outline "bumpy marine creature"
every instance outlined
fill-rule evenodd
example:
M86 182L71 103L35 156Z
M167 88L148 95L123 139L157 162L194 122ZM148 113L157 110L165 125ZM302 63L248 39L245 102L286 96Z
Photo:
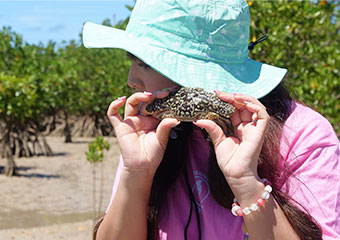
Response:
M180 121L190 122L202 119L207 119L215 121L223 130L228 135L230 135L230 129L232 132L232 127L229 118L234 112L235 108L230 104L219 99L217 95L206 91L201 88L181 87L178 89L170 92L167 97L155 100L146 107L146 111L152 113L156 113L158 118L175 118Z

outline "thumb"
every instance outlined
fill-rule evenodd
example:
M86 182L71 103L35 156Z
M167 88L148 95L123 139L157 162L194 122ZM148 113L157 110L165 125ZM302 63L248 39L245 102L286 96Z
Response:
M216 148L222 141L226 139L226 137L222 129L216 123L211 120L196 120L198 121L194 122L195 125L206 130L210 136L211 139L215 147Z
M172 128L180 124L180 121L176 120L178 119L170 118L166 118L161 121L156 130L156 136L161 146L165 149L168 141L169 135L170 132Z

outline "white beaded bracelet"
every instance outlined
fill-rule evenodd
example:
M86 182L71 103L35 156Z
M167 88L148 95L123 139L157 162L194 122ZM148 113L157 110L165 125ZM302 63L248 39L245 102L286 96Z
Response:
M239 216L248 215L252 212L257 211L259 207L264 205L265 201L266 200L270 198L270 193L272 192L272 188L269 181L266 179L262 179L262 183L263 182L265 186L265 191L262 193L261 197L258 198L256 202L251 205L250 207L246 207L242 209L239 204L236 198L234 198L234 203L233 203L231 211L234 216Z

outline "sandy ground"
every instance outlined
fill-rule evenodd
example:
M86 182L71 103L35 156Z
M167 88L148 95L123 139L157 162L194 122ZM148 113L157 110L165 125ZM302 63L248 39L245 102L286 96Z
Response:
M48 137L47 140L54 153L54 157L45 157L21 158L16 160L19 176L8 178L0 174L1 195L0 200L0 240L15 239L21 240L32 239L50 240L59 239L91 239L91 234L93 223L93 179L92 175L93 167L86 159L85 153L91 138L73 138L73 143L65 144L61 137ZM96 209L99 209L101 169L103 172L103 184L101 212L105 211L110 199L111 191L119 156L119 150L115 138L106 138L110 144L110 150L106 152L104 162L96 166ZM3 160L0 160L0 165L3 165Z

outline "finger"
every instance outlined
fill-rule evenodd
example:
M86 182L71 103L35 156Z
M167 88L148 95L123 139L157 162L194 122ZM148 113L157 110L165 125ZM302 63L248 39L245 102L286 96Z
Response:
M264 108L266 107L257 99L251 96L247 95L239 94L235 94L234 97L235 100L244 104L251 103L258 105L259 105Z
M242 122L252 122L252 119L253 113L248 110L247 105L245 105L245 108L243 110L239 111L239 115Z
M235 111L230 118L230 119L232 123L233 127L237 127L238 125L242 123L241 115L240 114L240 110L242 110L245 108L245 104L237 102L235 99L235 94L230 94L222 92L215 91L219 98L222 100L231 104L235 107Z
M214 122L210 120L196 120L198 121L192 123L195 124L195 125L206 130L211 138L212 142L213 142L214 146L218 146L220 142L227 138L226 137L221 128Z
M257 99L251 96L240 94L233 94L232 96L233 98L233 102L235 106L235 108L239 110L239 113L235 114L235 116L231 119L233 123L233 125L237 125L241 123L242 122L252 122L256 116L257 118L256 113L254 117L254 113L250 111L249 110L248 106L252 104L258 106L264 110L259 111L261 114L266 113L265 106ZM266 118L265 114L263 117Z
M123 96L113 101L109 106L107 113L107 115L110 121L114 128L115 127L122 121L122 119L119 113L119 109L124 105L126 98L127 97Z
M139 105L141 102L145 102L149 100L151 98L152 94L153 93L147 92L137 92L132 95L127 99L126 104L124 117L126 118L130 116L136 116L139 112Z
M172 128L176 126L181 123L177 119L171 118L166 118L161 121L156 130L156 136L161 146L165 149L169 138L169 134Z
M153 114L147 111L146 112L146 107L152 102L156 99L159 99L164 98L169 95L170 89L171 88L168 88L164 89L153 92L151 98L146 102L141 103L140 108L139 110L142 115L150 115Z
M258 127L260 127L264 129L266 128L270 119L270 117L265 108L259 105L258 105L250 103L246 106L248 110L248 111L253 113L252 118L252 122Z
M259 100L251 96L241 95L236 95L235 98L237 101L241 101L245 103L248 110L252 109L256 109L259 111L256 111L257 115L257 118L261 119L265 119L269 118L269 114L267 113L266 108Z
M235 98L235 94L231 94L222 92L219 92L215 91L218 97L222 100L231 104L238 110L243 110L245 108L245 104L241 102L238 102Z

